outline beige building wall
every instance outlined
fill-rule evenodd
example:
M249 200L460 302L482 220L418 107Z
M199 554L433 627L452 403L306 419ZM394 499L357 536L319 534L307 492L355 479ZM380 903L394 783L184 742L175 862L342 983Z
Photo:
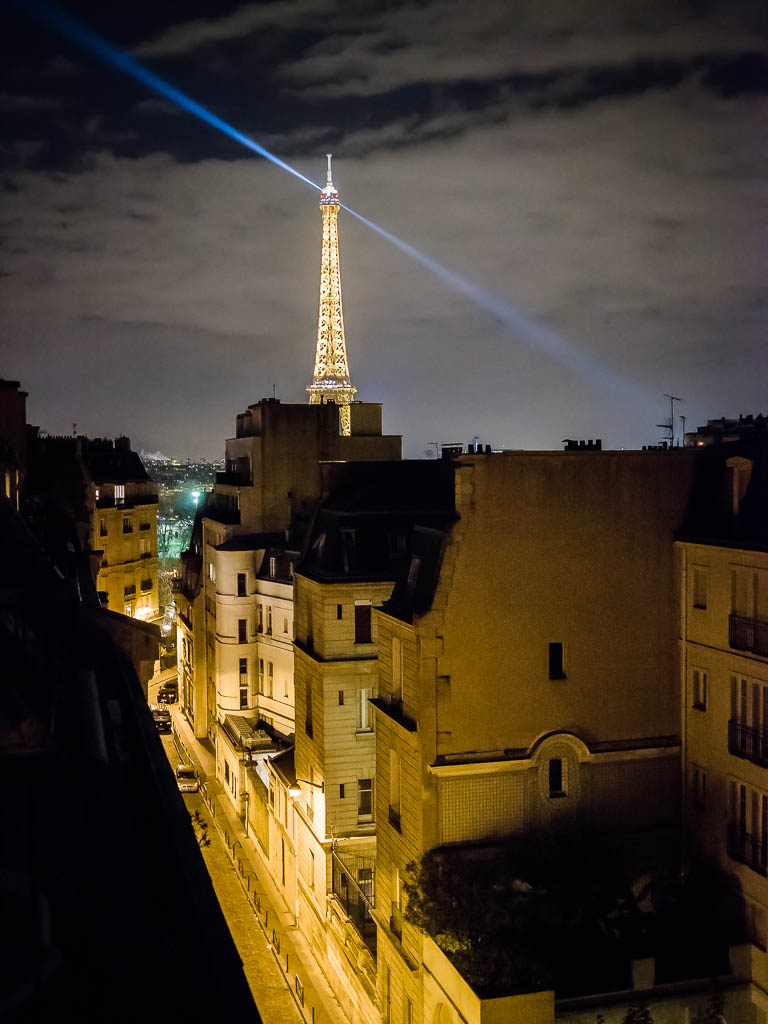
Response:
M744 897L750 936L761 952L763 984L768 1000L768 743L768 552L685 542L679 544L684 605L681 622L682 648L682 727L685 743L685 812L687 828L707 854L716 857L725 869L737 878ZM755 622L754 631L746 626Z
M96 583L97 590L107 595L107 606L110 610L146 620L156 619L159 615L157 524L157 496L152 493L153 483L140 484L128 482L122 485L123 495L115 498L115 484L104 484L94 487L90 542L93 550L102 551Z
M435 845L497 838L574 812L631 828L673 827L678 823L680 738L676 626L680 616L672 535L683 517L690 490L694 456L688 451L638 453L516 453L462 457L456 472L457 522L448 535L431 609L406 621L385 611L376 613L380 666L376 714L378 996L384 1019L401 1020L406 1012L430 1024L438 1007L424 997L422 936L402 920L402 871ZM408 577L418 587L420 564L414 561ZM559 785L552 791L552 762L559 765Z

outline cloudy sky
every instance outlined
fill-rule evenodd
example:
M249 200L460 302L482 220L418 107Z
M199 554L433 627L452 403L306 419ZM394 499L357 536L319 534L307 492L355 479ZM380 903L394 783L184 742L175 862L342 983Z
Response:
M385 430L404 434L405 454L420 458L430 443L480 440L506 447L559 448L564 437L601 437L609 448L655 443L669 408L664 392L681 396L688 429L713 417L768 410L766 324L768 9L763 0L405 0L272 0L258 3L68 0L66 10L158 75L319 183L330 150L342 201L450 272L440 277L342 210L340 219L345 317L351 376L363 400L383 402ZM49 431L131 436L135 446L219 458L237 412L275 390L283 401L304 402L314 363L321 220L313 189L39 23L22 4L0 15L3 79L0 89L0 375L21 380L29 395L29 419Z

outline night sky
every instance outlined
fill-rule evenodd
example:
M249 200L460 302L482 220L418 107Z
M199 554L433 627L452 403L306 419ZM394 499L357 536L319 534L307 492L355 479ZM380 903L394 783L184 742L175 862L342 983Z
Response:
M322 185L327 150L334 153L335 181L344 203L432 258L480 292L480 302L436 276L344 211L340 213L345 320L351 375L360 399L383 402L385 431L404 434L405 454L420 458L430 443L480 440L508 448L559 448L564 437L601 437L608 448L656 443L673 392L690 429L712 417L768 411L766 325L768 8L763 0L501 0L393 2L286 0L259 3L69 0L65 9L207 108ZM135 446L176 456L220 457L238 412L273 391L284 401L304 402L314 366L321 220L316 191L6 4L0 17L3 81L0 87L0 376L19 379L29 393L28 418L51 433L129 434Z

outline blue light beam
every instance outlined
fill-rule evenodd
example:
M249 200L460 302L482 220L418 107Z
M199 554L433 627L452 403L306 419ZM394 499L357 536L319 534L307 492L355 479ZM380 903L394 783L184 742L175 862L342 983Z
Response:
M174 87L79 22L62 9L44 0L19 0L19 6L50 28L87 50L100 59L128 75L274 164L319 191L323 188L299 171Z
M597 386L607 386L630 400L644 402L636 386L625 377L577 349L557 332L525 315L503 299L465 278L349 207L342 206L347 212L448 285L469 299L482 310L543 353L557 360ZM150 88L198 118L318 191L323 190L321 186L130 57L57 6L44 0L16 0L18 6L48 27L91 53L100 59Z

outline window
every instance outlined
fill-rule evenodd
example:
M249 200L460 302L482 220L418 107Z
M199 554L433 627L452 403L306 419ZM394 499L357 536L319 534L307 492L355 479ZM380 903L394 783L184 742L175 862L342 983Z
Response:
M705 770L693 764L690 769L690 800L692 805L698 809L705 809L706 805L707 779L707 774Z
M108 531L106 519L102 516L99 520L99 535L103 537L103 536L107 536Z
M372 727L372 721L371 721L369 700L370 696L370 688L364 688L359 691L358 718L358 731L371 731Z
M257 610L257 632L263 632L263 606L259 603Z
M124 597L134 596L136 593L136 584L129 584L124 587Z
M150 530L151 526L150 522L140 522L139 526L139 530L144 532Z
M243 643L247 642L247 619L238 619L238 642Z
M125 484L116 484L114 487L114 496L116 505L120 505L124 504L125 498Z
M342 620L343 616L343 604L337 604L336 609L336 616L337 620Z
M339 689L338 694L338 704L341 706L345 705L344 704L344 691Z
M267 661L267 689L266 696L271 698L273 694L274 667L272 661Z
M152 578L148 578L141 581L141 588L142 592L152 591Z
M208 567L208 577L210 581L215 582L216 577L215 572L215 566L213 562L209 562Z
M413 556L410 562L407 580L408 588L414 589L418 580L421 564L421 558L417 556Z
M264 693L264 677L265 673L264 660L263 658L259 658L258 663L258 685L259 693L262 694Z
M139 538L139 550L141 558L149 558L151 555L150 542L150 538Z
M242 597L247 596L246 583L246 573L237 573L237 596Z
M307 737L313 738L312 712L312 689L311 680L306 680L305 687L305 700L306 704L305 719L305 730Z
M288 634L289 630L288 618L284 616L283 621L283 634Z
M266 631L268 635L272 635L272 606L267 606L267 627Z
M122 529L123 534L129 534L133 532L133 524L131 516L124 516L123 519L123 531Z
M240 708L246 708L249 702L248 685L248 663L247 658L239 658L239 684Z
M562 679L566 678L564 670L563 653L563 646L562 642L551 642L549 645L549 679Z
M124 613L126 616L133 617L133 605L130 603L124 605Z
M402 701L403 695L403 644L401 638L397 637L392 637L392 696L393 700Z
M734 516L738 516L741 510L741 505L747 489L754 464L748 459L741 457L735 457L727 460L726 464L729 470L731 498L731 511Z
M399 755L395 750L391 749L389 759L389 766L390 770L389 779L389 822L399 831L401 831L400 800L400 789L401 763Z
M371 822L373 819L373 780L370 778L358 779L358 822L362 823Z
M406 997L405 1000L404 1013L403 1020L404 1024L413 1024L413 1004L410 998Z
M355 603L355 644L371 643L371 613L372 609L370 603L360 604Z
M274 556L270 556L269 561L269 574L270 578L275 578L277 571L277 558Z
M342 546L343 573L348 574L356 569L357 563L357 530L353 529L341 529L340 531Z
M339 798L344 800L345 796L345 785L346 784L342 783L339 786Z
M224 774L225 782L229 785L230 777L230 770L229 765L226 760L224 763Z
M397 867L393 867L392 874L391 903L390 929L398 938L402 938L402 896L400 872Z
M566 796L564 762L560 757L553 759L549 759L548 765L549 779L549 794L550 798L558 798Z
M706 710L707 704L708 672L695 667L693 670L693 700L692 704L693 708L700 710Z
M6 497L10 497L10 473L6 472ZM94 488L95 500L98 502L100 499L100 490L99 486Z
M699 609L707 609L707 570L699 568L694 568L693 577L693 607Z

